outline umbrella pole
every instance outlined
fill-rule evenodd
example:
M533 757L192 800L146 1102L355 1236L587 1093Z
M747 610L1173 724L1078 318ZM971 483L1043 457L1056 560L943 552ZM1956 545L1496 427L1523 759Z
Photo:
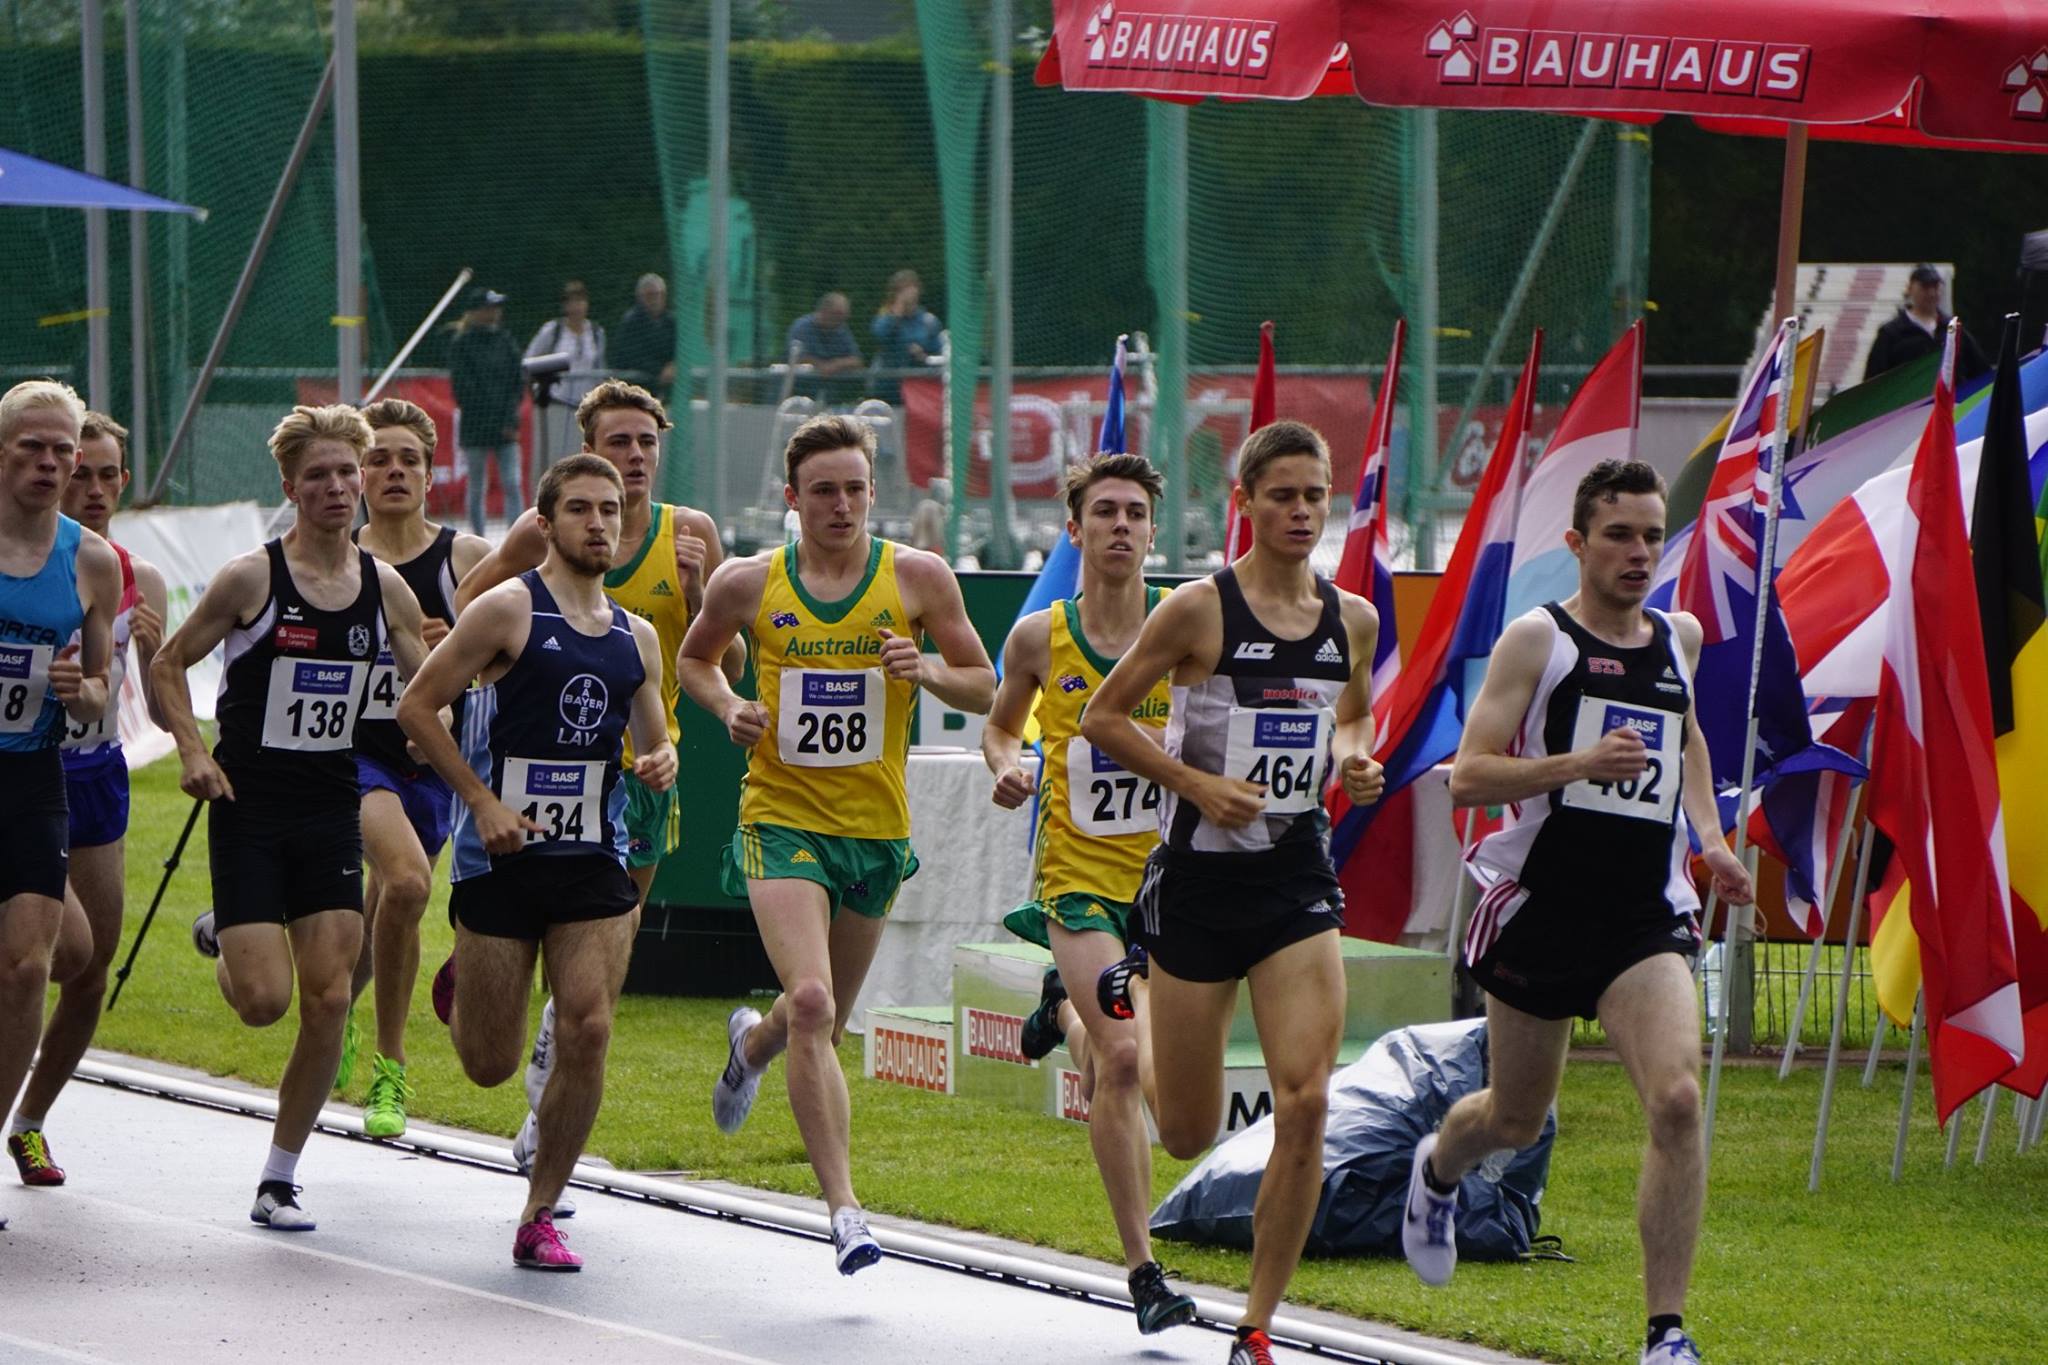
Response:
M1803 216L1803 204L1808 144L1808 127L1796 122L1788 125L1781 187L1776 274L1772 317L1779 321L1793 314L1796 277Z

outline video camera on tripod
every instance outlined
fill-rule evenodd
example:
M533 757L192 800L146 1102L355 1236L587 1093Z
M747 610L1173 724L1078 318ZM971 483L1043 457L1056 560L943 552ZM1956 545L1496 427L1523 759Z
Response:
M554 387L571 368L572 358L568 352L557 351L526 358L521 362L523 377L528 386L536 411L535 431L537 439L537 468L544 471L551 462L552 453L549 449L549 424L545 418L546 411L554 402Z

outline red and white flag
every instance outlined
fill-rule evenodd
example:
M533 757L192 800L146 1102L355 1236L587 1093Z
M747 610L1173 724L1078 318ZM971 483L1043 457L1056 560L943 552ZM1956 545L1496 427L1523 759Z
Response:
M1276 388L1275 355L1273 339L1274 324L1271 320L1261 323L1259 358L1253 386L1248 432L1255 432L1276 419ZM1250 526L1239 513L1236 496L1237 484L1234 469L1227 499L1225 518L1224 560L1227 565L1250 549Z

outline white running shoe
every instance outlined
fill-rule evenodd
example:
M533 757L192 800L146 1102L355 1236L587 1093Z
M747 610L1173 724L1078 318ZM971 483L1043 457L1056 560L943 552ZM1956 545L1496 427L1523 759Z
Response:
M1434 1132L1421 1140L1414 1155L1402 1227L1402 1243L1406 1258L1424 1284L1442 1286L1451 1280L1457 1261L1455 1238L1456 1193L1446 1197L1431 1190L1424 1177L1425 1164L1438 1143Z
M847 1206L832 1214L832 1234L837 1268L842 1275L849 1276L879 1262L883 1252L870 1231L863 1209Z
M748 1068L744 1060L744 1041L748 1033L761 1022L762 1016L754 1009L744 1006L733 1010L728 1019L729 1057L727 1065L714 1087L712 1104L715 1122L721 1132L728 1135L735 1133L746 1122L758 1092L762 1072Z
M555 1025L555 1001L550 997L545 1003L524 1075L525 1089L530 1109L537 1112L552 1069Z
M194 920L191 933L193 945L200 954L208 958L219 959L220 951L216 932L214 911L209 909Z
M1667 1328L1661 1340L1646 1349L1640 1359L1640 1365L1702 1365L1696 1344L1679 1328Z
M521 1175L530 1176L533 1161L538 1148L538 1123L536 1113L529 1112L514 1139L512 1149L513 1158ZM558 1221L575 1216L575 1205L565 1188L553 1206L553 1215Z
M315 1230L316 1220L299 1206L295 1197L298 1188L285 1181L262 1181L259 1185L256 1199L250 1213L250 1221L277 1231L297 1232Z

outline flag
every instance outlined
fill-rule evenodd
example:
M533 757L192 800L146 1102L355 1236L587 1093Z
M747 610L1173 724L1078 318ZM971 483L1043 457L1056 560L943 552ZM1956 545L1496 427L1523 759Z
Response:
M1377 610L1379 631L1374 655L1371 692L1376 729L1384 724L1400 669L1388 523L1389 455L1406 321L1397 319L1387 364L1375 402L1342 555L1334 580L1336 587L1369 599Z
M1274 323L1269 320L1260 324L1259 357L1252 392L1248 434L1269 424L1276 418L1276 393L1275 356L1273 339ZM1239 512L1236 497L1237 481L1233 476L1227 498L1225 518L1224 563L1230 563L1250 549L1250 527Z
M1957 462L1952 381L1957 326L1951 322L1934 408L1912 465L1897 561L1904 572L1892 585L1872 743L1870 818L1897 846L1896 862L1909 883L1910 923L1919 947L1937 1117L1944 1124L1956 1108L2020 1064L2023 1042L1988 678L1981 628L1973 612L1955 610L1956 600L1973 586L1973 574ZM1886 921L1897 921L1896 902Z
M1564 543L1564 532L1570 528L1578 483L1600 461L1636 459L1640 411L1643 323L1633 323L1587 376L1570 401L1546 449L1528 475L1517 517L1504 618L1510 620L1545 602L1567 598L1578 590L1578 561Z
M1748 824L1749 839L1786 867L1785 901L1790 919L1813 939L1825 933L1829 908L1825 891L1832 878L1841 826L1852 806L1856 784L1868 774L1865 765L1853 756L1865 754L1872 702L1868 697L1849 700L1822 698L1811 706L1810 727L1820 733L1817 743L1774 766L1757 795ZM1739 792L1725 796L1724 829L1733 826Z

